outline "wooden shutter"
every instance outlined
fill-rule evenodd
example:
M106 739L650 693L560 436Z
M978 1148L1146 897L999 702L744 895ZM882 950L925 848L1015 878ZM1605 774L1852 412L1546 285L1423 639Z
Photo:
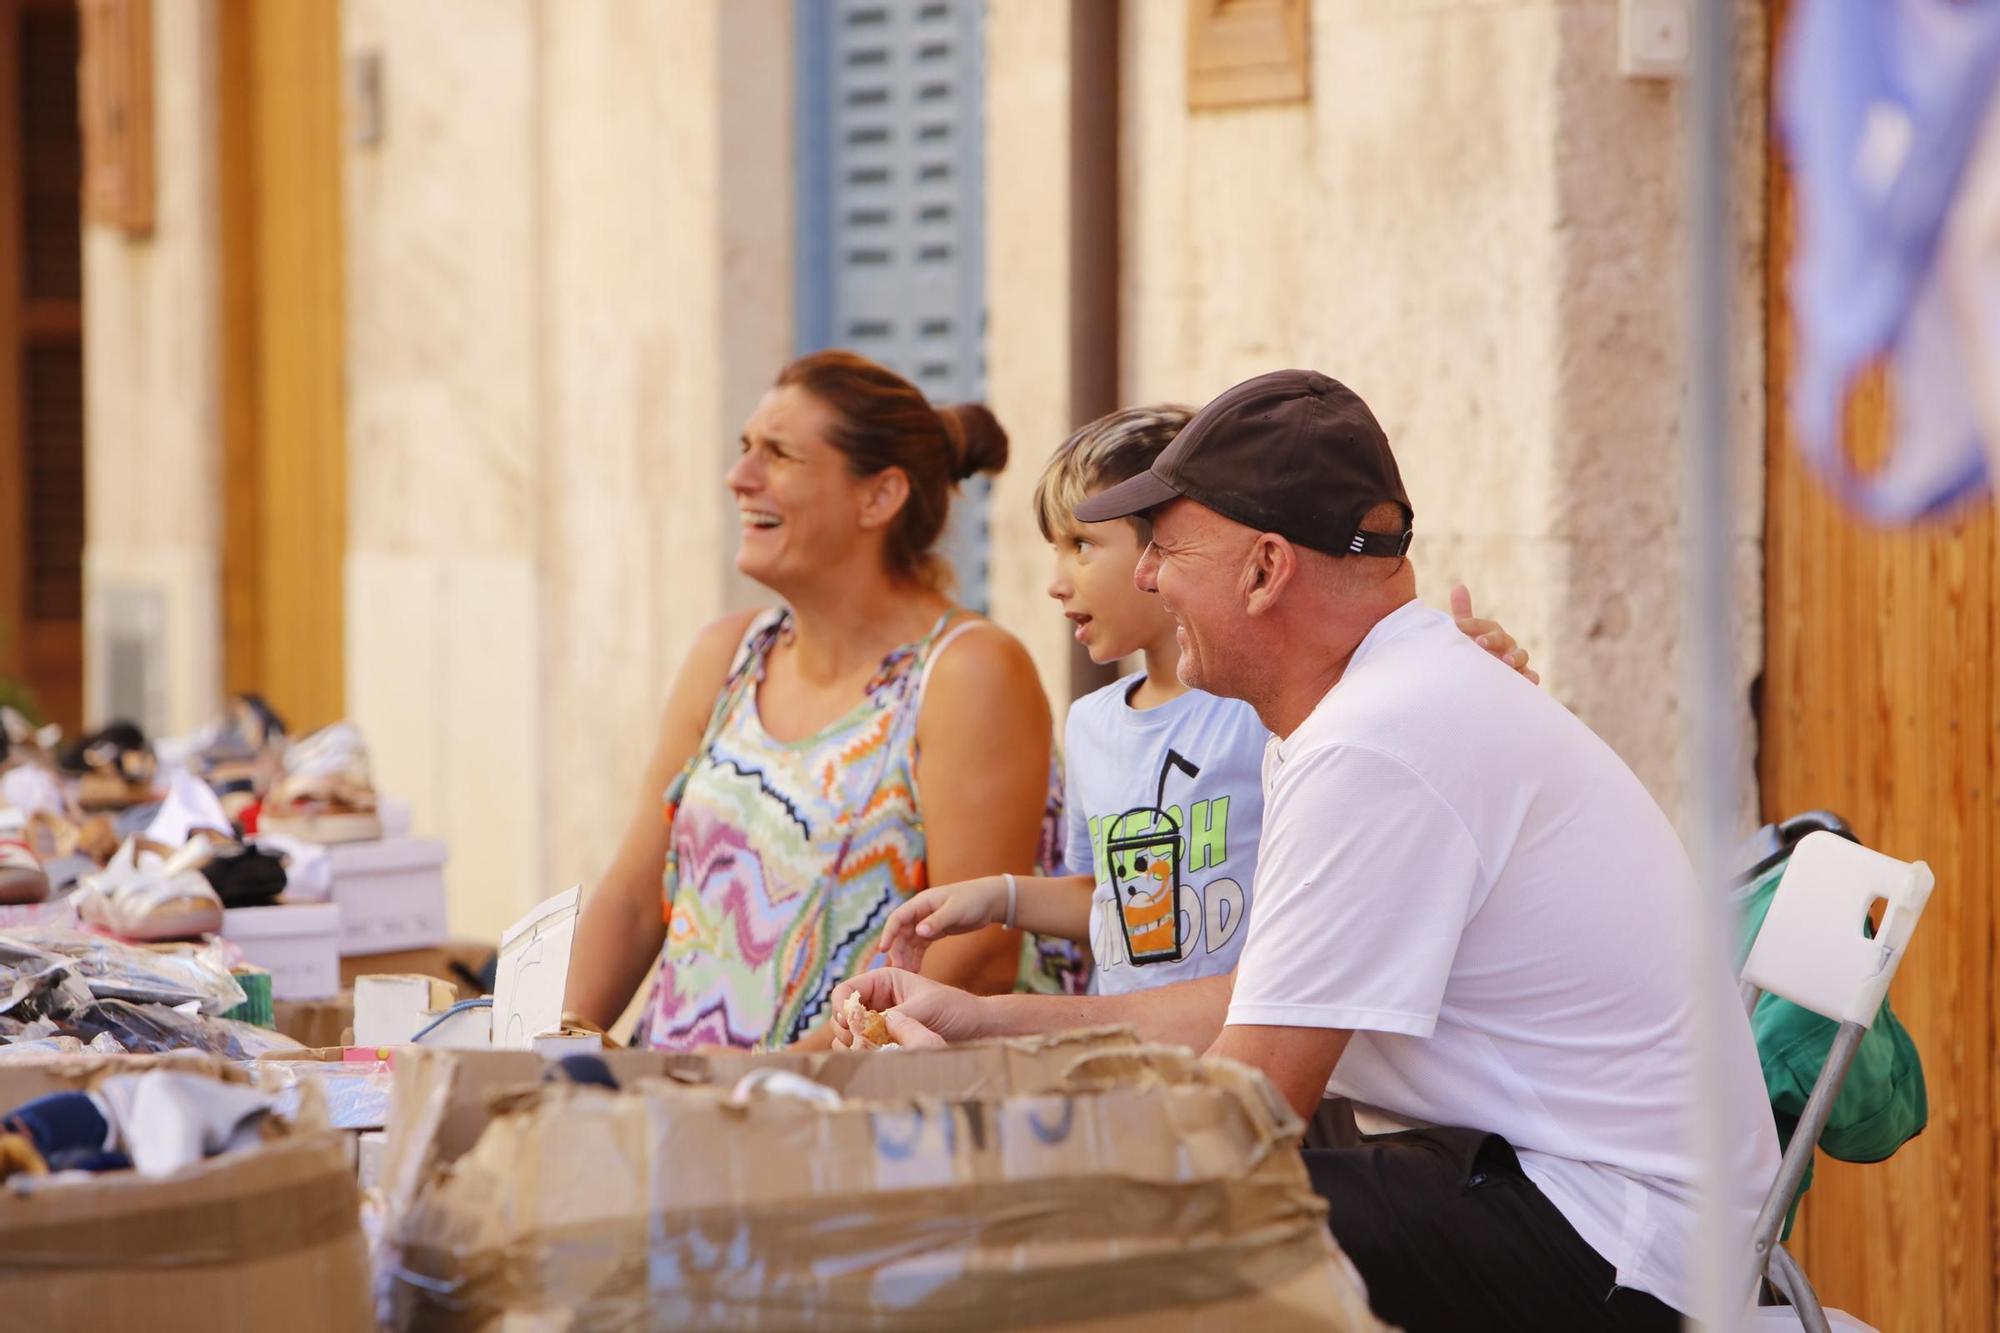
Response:
M796 17L799 124L798 344L802 351L840 345L875 359L909 377L936 403L976 400L984 395L983 0L797 0ZM943 547L958 576L958 595L969 605L984 606L986 577L986 481L969 482L955 509Z
M82 151L78 121L79 22L73 5L46 0L0 0L0 271L0 472L0 674L25 680L42 714L73 728L81 722L82 555L84 539L83 392L80 204Z
M135 233L151 232L153 224L152 0L78 0L84 53L80 91L87 169L84 181L85 207L89 220Z
M1188 103L1191 108L1209 108L1304 100L1310 92L1307 0L1189 0Z

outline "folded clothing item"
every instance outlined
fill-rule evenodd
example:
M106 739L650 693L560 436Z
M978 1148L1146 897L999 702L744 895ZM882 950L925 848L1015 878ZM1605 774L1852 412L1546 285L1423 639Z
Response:
M288 879L284 857L260 848L232 843L217 847L213 856L201 871L226 908L256 907L272 904L286 888Z
M71 1091L47 1095L17 1107L0 1120L0 1130L28 1139L48 1171L77 1170L93 1171L127 1169L132 1165L130 1158L116 1148L116 1136L103 1101L89 1092Z
M205 1158L256 1144L275 1106L277 1095L254 1087L175 1070L157 1069L105 1078L92 1090L55 1093L23 1104L0 1119L0 1133L30 1145L45 1171L77 1170L96 1171L133 1169L150 1176L165 1175ZM38 1174L32 1160L23 1160L23 1167Z
M327 845L260 830L250 840L250 845L274 857L282 864L285 874L285 895L289 901L325 902L331 900L333 884L332 864Z
M276 1095L251 1086L180 1071L157 1069L137 1074L118 1075L102 1080L94 1093L114 1130L115 1140L142 1175L165 1175L201 1159L253 1145L261 1140L264 1123L275 1107Z
M620 1087L607 1063L600 1057L588 1055L569 1055L551 1063L544 1071L543 1081L550 1083L568 1083L606 1088L615 1091Z

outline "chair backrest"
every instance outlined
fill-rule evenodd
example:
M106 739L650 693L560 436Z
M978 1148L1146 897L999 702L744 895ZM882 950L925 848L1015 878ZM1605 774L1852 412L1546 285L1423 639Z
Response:
M1935 879L1925 862L1902 862L1827 832L1815 832L1802 839L1794 850L1742 972L1743 980L1829 1018L1871 1026L1932 890ZM1878 898L1888 903L1873 939L1863 933L1868 910Z

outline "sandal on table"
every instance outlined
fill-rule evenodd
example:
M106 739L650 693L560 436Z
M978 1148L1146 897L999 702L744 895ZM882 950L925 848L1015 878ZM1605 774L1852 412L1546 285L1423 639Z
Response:
M170 856L162 856L154 845L142 846L138 839L128 839L101 873L85 877L76 897L79 914L86 923L123 939L146 942L191 938L220 931L223 924L223 902L201 872L214 852L206 836L198 836Z
M0 811L0 904L10 905L40 903L49 898L50 884L40 859L28 844L26 821L17 810Z
M139 729L128 723L116 723L85 739L73 753L64 753L65 767L80 763L82 771L78 789L78 804L86 811L120 810L160 799L154 788L155 758Z
M273 787L264 801L258 822L259 832L278 834L321 845L374 840L383 836L365 746L358 728L345 721L323 729L292 745L285 758L285 774Z

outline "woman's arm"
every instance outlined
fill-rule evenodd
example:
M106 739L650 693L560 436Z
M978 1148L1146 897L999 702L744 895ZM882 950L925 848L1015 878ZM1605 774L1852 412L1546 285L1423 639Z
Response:
M664 792L698 747L737 648L754 612L743 612L709 624L698 635L680 669L670 693L658 741L638 791L635 806L610 867L587 898L578 927L565 998L565 1010L607 1031L619 1018L660 953L666 934L661 902L662 880L671 832L661 807Z
M1033 874L1048 793L1053 723L1033 662L1014 636L986 623L962 633L934 661L918 724L918 800L925 828L929 881L940 885L1003 872ZM924 974L980 993L1011 991L1018 977L1019 933L996 925L972 932L931 943L924 955Z

